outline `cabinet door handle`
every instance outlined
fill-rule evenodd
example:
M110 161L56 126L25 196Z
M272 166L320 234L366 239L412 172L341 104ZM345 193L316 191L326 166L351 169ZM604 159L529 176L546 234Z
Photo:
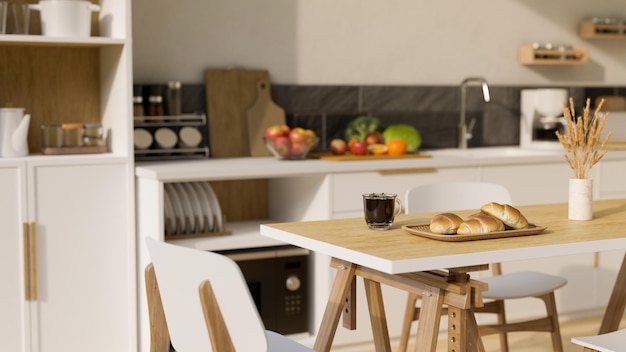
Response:
M24 290L25 300L28 301L30 300L30 271L29 262L30 258L29 251L30 253L29 236L29 231L27 223L23 223L23 254L24 276Z
M37 261L36 238L36 226L35 222L30 222L30 232L29 230L30 237L29 246L30 244L30 283L31 291L30 295L32 300L34 301L38 299L37 280Z
M435 168L426 167L424 168L420 168L400 169L378 170L377 172L381 175L407 174L408 173L433 173L437 171L437 169Z

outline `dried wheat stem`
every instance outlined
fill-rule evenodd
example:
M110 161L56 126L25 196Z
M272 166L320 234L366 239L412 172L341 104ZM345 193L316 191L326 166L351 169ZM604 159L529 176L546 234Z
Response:
M575 178L587 178L589 171L607 152L605 148L606 144L612 133L610 130L602 141L600 139L608 114L605 114L603 118L600 118L600 112L605 100L603 98L590 118L590 99L587 99L582 116L576 117L573 98L569 98L569 107L563 102L563 111L566 122L565 135L561 134L557 130L556 135L566 152L564 155L567 162L574 172Z

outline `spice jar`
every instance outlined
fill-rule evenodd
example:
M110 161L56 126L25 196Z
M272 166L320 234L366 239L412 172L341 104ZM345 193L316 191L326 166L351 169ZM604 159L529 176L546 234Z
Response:
M82 145L83 129L83 124L79 123L65 123L61 125L63 132L63 147L77 147Z
M136 117L140 117L144 116L143 96L134 96L133 99L133 115Z
M181 82L177 81L169 81L168 86L167 96L168 114L171 115L181 115Z
M163 105L163 97L161 91L161 86L152 86L150 90L150 94L148 98L148 116L161 116L165 115Z
M163 106L163 101L161 96L150 96L149 99L149 105L148 107L150 116L162 116L164 115Z
M91 124L85 124L84 126L83 141L83 145L88 146L101 146L104 144L103 135L102 124L98 123L93 123Z

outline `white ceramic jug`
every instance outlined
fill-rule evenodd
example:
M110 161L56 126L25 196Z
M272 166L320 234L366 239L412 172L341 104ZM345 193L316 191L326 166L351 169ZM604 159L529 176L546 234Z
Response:
M24 115L25 108L0 108L0 157L15 157L28 155L28 139L27 141L30 119L30 114Z

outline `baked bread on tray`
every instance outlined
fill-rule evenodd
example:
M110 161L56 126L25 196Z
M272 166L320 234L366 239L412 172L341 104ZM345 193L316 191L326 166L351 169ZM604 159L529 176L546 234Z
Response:
M430 228L431 232L439 234L456 234L459 227L463 222L463 219L457 215L453 213L442 213L434 216L431 220L430 224Z
M482 206L481 209L482 212L487 214L502 221L505 225L514 229L523 229L528 227L528 221L520 211L512 206L507 204L500 204L495 202L491 202Z
M453 234L466 235L482 234L493 232L504 231L508 228L518 230L527 228L529 224L527 220L519 210L510 205L492 202L486 204L481 207L480 212L470 215L464 220L454 213L443 213L435 215L431 220L429 228L431 232L436 234L455 235Z

